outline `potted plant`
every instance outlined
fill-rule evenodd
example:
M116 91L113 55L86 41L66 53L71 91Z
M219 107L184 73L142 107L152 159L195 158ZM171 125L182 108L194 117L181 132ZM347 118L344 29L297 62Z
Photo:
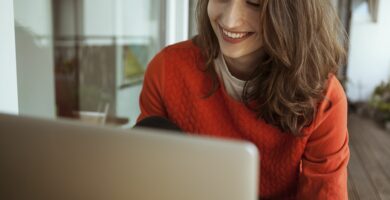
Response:
M374 90L373 94L370 101L370 105L375 111L375 117L379 122L383 123L386 129L390 131L390 82L381 82L381 84L377 86Z

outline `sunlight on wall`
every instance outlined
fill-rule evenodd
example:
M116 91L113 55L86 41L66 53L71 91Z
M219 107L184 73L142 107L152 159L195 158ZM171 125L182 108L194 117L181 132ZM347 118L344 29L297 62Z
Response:
M378 22L376 23L371 22L368 10L367 2L362 4L354 11L352 18L350 42L350 49L348 73L347 94L351 101L365 101L369 99L375 87L383 81L387 81L390 77L390 11L390 1L386 0L379 1L379 7Z
M15 45L14 22L13 15L14 17L12 0L0 0L0 6L1 10L0 15L0 67L0 112L3 112L17 114L18 112L18 105L17 82L17 74L15 58Z

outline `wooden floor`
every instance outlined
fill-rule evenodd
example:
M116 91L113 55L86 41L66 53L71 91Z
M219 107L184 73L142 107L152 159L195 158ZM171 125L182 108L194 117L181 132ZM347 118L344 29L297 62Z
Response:
M348 123L350 139L350 146L351 156L348 168L349 172L348 181L349 199L353 200L356 199L367 200L390 200L390 132L386 131L374 122L370 120L351 113Z

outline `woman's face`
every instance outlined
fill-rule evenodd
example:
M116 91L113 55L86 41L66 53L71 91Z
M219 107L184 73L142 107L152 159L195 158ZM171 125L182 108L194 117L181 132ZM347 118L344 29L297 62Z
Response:
M226 56L235 59L247 56L256 56L255 52L263 46L260 27L259 8L260 10L259 2L262 0L209 0L208 7L208 15L213 29L217 37L222 53Z

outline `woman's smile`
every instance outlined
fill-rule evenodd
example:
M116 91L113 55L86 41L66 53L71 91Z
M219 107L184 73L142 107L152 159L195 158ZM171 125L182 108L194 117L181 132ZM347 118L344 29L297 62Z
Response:
M248 38L254 34L254 32L235 32L224 29L223 27L219 25L220 31L221 34L223 38L226 42L233 43L239 43L243 41Z

